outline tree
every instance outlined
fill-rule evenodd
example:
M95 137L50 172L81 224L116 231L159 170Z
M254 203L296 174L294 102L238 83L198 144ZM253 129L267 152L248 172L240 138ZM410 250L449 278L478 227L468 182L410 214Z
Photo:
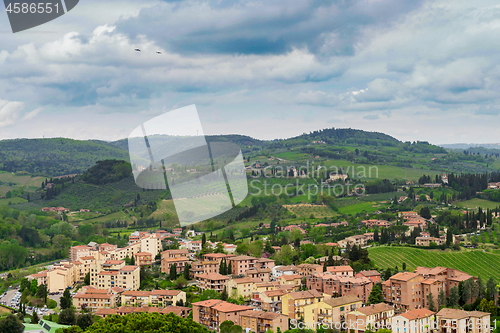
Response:
M183 274L184 278L187 280L191 279L190 278L190 265L186 263L184 267Z
M384 281L385 281L389 280L392 275L391 273L391 269L389 268L388 267L384 273Z
M34 310L33 309L31 323L34 324L38 324L39 320L39 318L37 312Z
M202 235L202 248L205 248L206 240L206 236L204 232Z
M228 297L228 295L225 285L224 288L221 294L221 300L226 301Z
M429 310L434 312L435 310L435 306L432 292L427 295L427 306Z
M78 325L82 330L86 330L89 326L91 326L93 322L93 318L92 314L88 313L83 314L79 315L76 321L76 325Z
M440 290L438 297L438 304L440 310L446 306L446 297L445 293L443 289Z
M460 298L458 290L459 289L455 286L450 289L450 294L448 300L448 306L453 308L457 306Z
M0 332L5 333L21 333L24 331L24 327L22 323L15 315L11 314L8 315L8 316L1 320L0 321Z
M430 211L429 207L425 206L427 207L423 207L420 211L420 216L426 219L430 219L432 217Z
M59 315L58 323L64 325L74 325L76 320L74 310L71 308L64 308Z
M402 267L403 271L407 271L406 270L407 267L405 262L404 261Z
M170 279L172 281L177 279L177 267L176 263L175 263L170 266L169 280Z
M448 248L452 243L453 237L452 232L450 227L447 231L446 236L446 244Z
M128 264L134 266L135 264L135 257L133 254L132 257L130 259L130 264Z
M325 259L323 267L323 272L326 272L327 270L327 262Z
M33 279L31 282L30 289L31 295L34 296L36 295L38 287L38 283L36 279Z
M375 304L382 303L383 301L382 289L380 284L378 283L374 285L370 293L368 300L368 304Z
M90 272L86 273L86 274L84 278L84 284L86 285L90 285Z
M60 299L60 307L62 310L70 308L72 305L72 297L71 297L69 289L65 289L63 293L63 295Z
M38 288L36 295L38 297L44 300L44 303L47 303L48 289L46 284L41 284Z

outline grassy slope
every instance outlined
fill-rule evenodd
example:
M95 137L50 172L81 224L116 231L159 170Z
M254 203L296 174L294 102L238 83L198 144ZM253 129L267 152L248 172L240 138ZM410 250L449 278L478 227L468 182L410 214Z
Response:
M456 205L461 207L473 209L478 209L476 208L480 207L484 209L488 208L493 209L500 206L500 203L482 199L474 198L473 199L461 202L457 202Z
M429 250L405 247L389 247L383 246L379 247L369 248L369 254L374 263L378 268L385 269L389 267L393 270L396 265L401 270L403 262L405 262L409 271L413 270L418 266L423 266L430 267L441 266L455 268L476 276L480 275L486 281L490 276L498 281L498 271L500 271L500 254L489 252L483 252L483 250L469 250L453 251Z

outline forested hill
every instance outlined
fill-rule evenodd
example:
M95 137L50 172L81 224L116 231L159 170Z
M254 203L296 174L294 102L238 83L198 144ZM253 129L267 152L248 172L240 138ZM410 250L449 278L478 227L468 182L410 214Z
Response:
M88 140L84 141L60 138L46 139L20 139L0 141L0 170L12 172L24 171L33 174L37 174L51 177L70 174L82 173L92 167L99 160L129 160L127 139L110 142L95 140ZM348 146L355 148L371 147L378 149L385 147L393 149L392 154L403 155L407 152L418 153L446 153L446 149L423 142L402 142L386 134L352 129L339 129L331 128L300 135L292 138L264 141L241 135L215 135L206 137L208 142L214 142L221 141L233 143L240 147L244 155L262 150L273 151L278 151L295 147L304 147L317 144L323 145L310 152L311 154L329 156L329 149L341 150Z
M12 172L25 171L32 174L39 174L47 176L57 176L71 174L81 173L95 165L98 160L112 159L125 160L129 159L127 151L112 144L107 142L95 140L84 141L61 138L50 138L45 139L24 139L6 140L0 141L0 170Z

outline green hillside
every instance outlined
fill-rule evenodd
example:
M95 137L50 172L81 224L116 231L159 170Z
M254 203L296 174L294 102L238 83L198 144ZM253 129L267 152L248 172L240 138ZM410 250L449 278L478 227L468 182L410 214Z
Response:
M479 275L485 280L492 276L498 283L498 273L500 270L500 254L489 252L483 252L483 250L468 250L454 251L448 250L444 251L440 250L430 250L406 247L398 247L382 246L368 249L370 258L378 269L384 269L391 268L392 270L397 266L401 271L403 262L407 264L407 270L413 271L417 266L435 267L440 266L454 268L468 273L475 276Z
M49 139L26 139L6 140L0 141L0 170L12 172L24 171L32 174L48 176L56 176L81 173L93 166L98 160L113 159L128 160L128 152L110 143L96 140L83 141L63 138L53 138Z

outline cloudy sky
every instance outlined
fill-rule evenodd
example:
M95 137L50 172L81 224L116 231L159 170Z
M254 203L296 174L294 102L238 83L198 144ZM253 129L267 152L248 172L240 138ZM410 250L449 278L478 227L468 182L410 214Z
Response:
M63 137L113 140L126 137L138 125L165 112L196 103L205 134L244 134L263 139L284 138L323 128L354 128L387 133L401 140L426 140L436 144L463 142L472 143L500 142L500 6L497 1L339 0L249 0L245 1L211 0L164 1L154 0L81 0L77 7L62 17L36 28L12 35L4 7L0 13L0 139L24 137Z

